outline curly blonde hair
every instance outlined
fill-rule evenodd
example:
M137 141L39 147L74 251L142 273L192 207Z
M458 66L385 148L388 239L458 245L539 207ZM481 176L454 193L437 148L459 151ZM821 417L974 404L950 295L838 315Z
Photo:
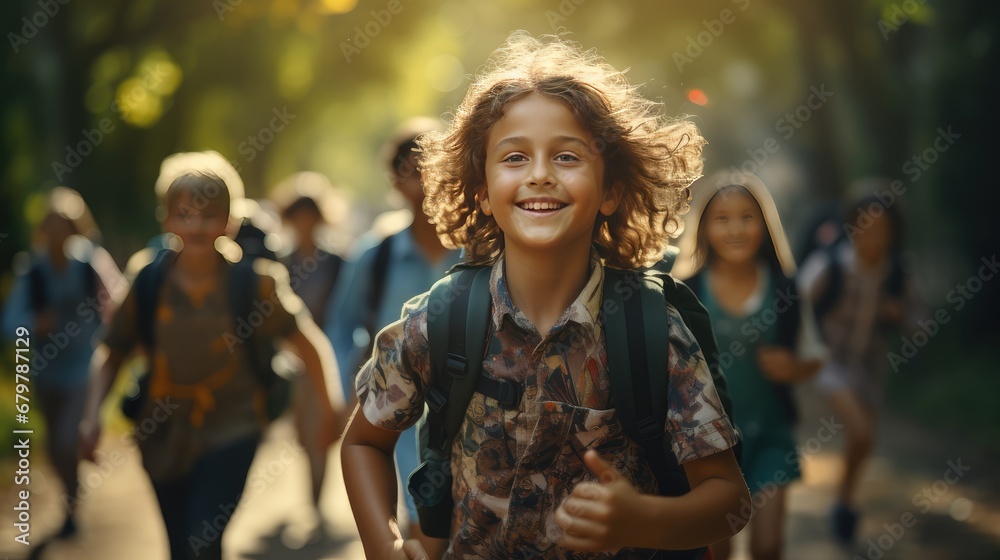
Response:
M551 36L537 39L524 32L515 32L492 54L484 70L471 86L445 132L429 132L418 139L425 192L424 209L447 246L464 248L470 264L491 264L504 247L503 234L493 217L485 215L478 204L485 182L486 149L490 130L513 102L537 91L564 104L593 135L605 161L604 185L617 190L621 200L616 211L610 217L597 216L593 242L599 255L611 267L629 269L649 265L661 258L668 241L682 228L680 217L687 210L688 186L701 175L703 165L701 155L705 141L692 121L668 120L657 111L659 105L644 98L625 77L592 51L584 51L578 44Z

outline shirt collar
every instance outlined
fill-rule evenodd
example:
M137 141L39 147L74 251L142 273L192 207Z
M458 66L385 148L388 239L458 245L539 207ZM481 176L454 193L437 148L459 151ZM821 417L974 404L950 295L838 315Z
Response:
M597 335L600 327L600 316L604 279L604 268L595 251L591 253L591 274L583 289L573 302L562 314L552 329L553 333L570 322L589 328ZM502 330L505 317L509 317L518 327L529 332L537 330L528 319L512 302L505 279L504 267L505 255L501 254L491 270L490 289L493 303L492 318L494 328L498 331ZM539 333L543 338L546 333Z

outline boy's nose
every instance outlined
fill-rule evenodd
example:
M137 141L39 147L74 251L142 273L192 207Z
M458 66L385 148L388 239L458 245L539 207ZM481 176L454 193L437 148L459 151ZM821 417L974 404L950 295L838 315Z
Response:
M530 166L529 171L528 184L532 186L548 186L554 184L555 181L551 170L551 166L542 158L538 158Z

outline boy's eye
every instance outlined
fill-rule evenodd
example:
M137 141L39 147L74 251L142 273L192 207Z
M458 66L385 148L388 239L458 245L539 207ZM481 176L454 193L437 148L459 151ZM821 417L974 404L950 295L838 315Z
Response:
M723 215L716 216L716 221L724 222L728 220L728 217Z
M508 162L519 162L526 161L526 157L521 154L512 154L501 161Z
M556 156L556 160L562 162L569 162L578 161L579 159L578 157L572 154L560 154Z

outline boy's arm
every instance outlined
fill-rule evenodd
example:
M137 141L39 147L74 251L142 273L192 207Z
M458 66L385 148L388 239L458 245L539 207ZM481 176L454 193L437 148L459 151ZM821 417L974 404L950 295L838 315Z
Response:
M393 558L415 560L428 560L429 556L416 539L403 541L396 522L395 507L397 500L396 468L392 454L400 433L371 425L358 405L355 411L345 436L341 453L341 458L346 488L367 558Z
M80 443L80 454L83 459L94 461L94 451L100 438L101 426L100 414L101 406L111 388L124 361L125 355L120 351L111 349L102 343L95 351L90 364L91 376L86 391L84 410L79 427L81 436Z
M345 422L344 415L335 413L344 407L342 389L338 381L337 367L329 342L314 321L308 316L300 314L296 318L296 328L285 337L285 342L291 346L294 353L301 359L310 382L319 395L326 395L327 399L320 399L322 409L320 418L322 445L326 448L342 435Z
M619 473L593 450L587 452L583 460L601 482L588 482L577 485L571 494L556 511L555 519L565 533L559 542L561 546L584 552L616 551L622 548L647 548L669 550L693 549L713 543L733 535L741 530L749 520L750 496L732 450L727 450L683 464L692 490L683 496L671 497L641 494Z

